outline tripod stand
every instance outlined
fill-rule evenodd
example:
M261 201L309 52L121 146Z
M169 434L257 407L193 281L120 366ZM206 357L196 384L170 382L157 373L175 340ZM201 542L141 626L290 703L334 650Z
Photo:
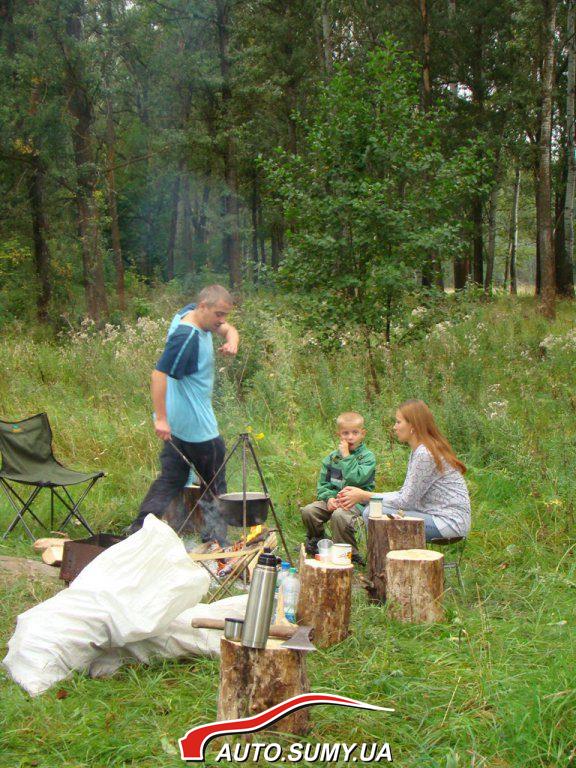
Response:
M242 499L243 535L245 543L247 536L247 507L248 501L247 477L248 457L251 456L257 471L263 492L267 500L275 522L276 528L281 540L284 551L289 562L293 564L275 508L272 500L249 434L245 433L240 433L233 446L226 455L222 464L210 482L206 484L192 464L176 446L171 442L172 447L176 450L183 459L197 474L204 486L203 491L179 528L178 533L180 533L205 497L210 494L216 502L218 497L211 490L217 478L224 470L232 456L240 449L242 454ZM214 578L223 586L218 578L211 573Z

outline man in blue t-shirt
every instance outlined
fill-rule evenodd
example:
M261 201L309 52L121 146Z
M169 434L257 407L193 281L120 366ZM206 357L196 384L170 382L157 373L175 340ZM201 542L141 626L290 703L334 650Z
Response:
M188 305L176 314L170 326L164 350L152 374L151 392L154 409L154 425L156 433L165 443L160 455L161 474L152 484L140 508L138 515L129 528L130 534L140 529L147 514L152 513L161 517L172 500L181 493L188 480L189 469L180 452L194 465L202 481L209 485L217 474L211 489L216 496L226 492L225 470L219 471L225 457L225 444L219 433L212 405L214 374L214 356L212 334L220 335L226 341L219 349L221 354L235 355L238 349L239 337L237 330L225 320L233 307L233 299L226 289L216 284L205 288L200 292L197 303ZM206 523L203 538L217 537L222 542L226 535L226 525L208 499L203 508Z

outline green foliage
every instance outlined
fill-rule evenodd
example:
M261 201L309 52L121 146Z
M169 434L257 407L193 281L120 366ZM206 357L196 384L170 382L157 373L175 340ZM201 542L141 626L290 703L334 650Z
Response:
M447 114L440 106L424 113L419 104L418 72L414 61L390 38L379 49L339 67L320 94L318 107L313 116L303 121L304 141L298 156L281 152L278 159L264 164L292 227L281 275L285 286L316 297L316 306L308 317L313 325L326 327L358 324L372 330L382 331L398 308L402 295L414 285L414 276L433 252L441 260L459 251L460 226L453 214L460 198L481 183L483 162L474 143L461 146L447 157L442 150L442 135L447 126Z

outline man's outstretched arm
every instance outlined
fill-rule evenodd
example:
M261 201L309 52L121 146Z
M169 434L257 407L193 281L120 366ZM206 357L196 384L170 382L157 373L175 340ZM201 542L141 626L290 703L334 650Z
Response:
M154 420L155 431L158 437L163 440L169 440L171 437L171 431L167 420L166 405L167 375L159 370L153 370L151 378L151 389L152 401L155 415Z
M216 333L220 336L225 339L225 343L219 348L220 353L231 355L235 355L237 353L239 344L239 334L236 328L229 323L224 323L217 329Z

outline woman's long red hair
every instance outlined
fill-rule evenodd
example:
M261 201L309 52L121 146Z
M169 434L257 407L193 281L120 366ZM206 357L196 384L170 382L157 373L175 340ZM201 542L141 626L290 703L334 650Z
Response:
M417 438L430 452L439 471L443 473L443 460L463 474L466 472L466 467L456 456L450 444L437 427L433 414L425 402L421 400L411 399L401 404L398 409L404 418L412 427Z

